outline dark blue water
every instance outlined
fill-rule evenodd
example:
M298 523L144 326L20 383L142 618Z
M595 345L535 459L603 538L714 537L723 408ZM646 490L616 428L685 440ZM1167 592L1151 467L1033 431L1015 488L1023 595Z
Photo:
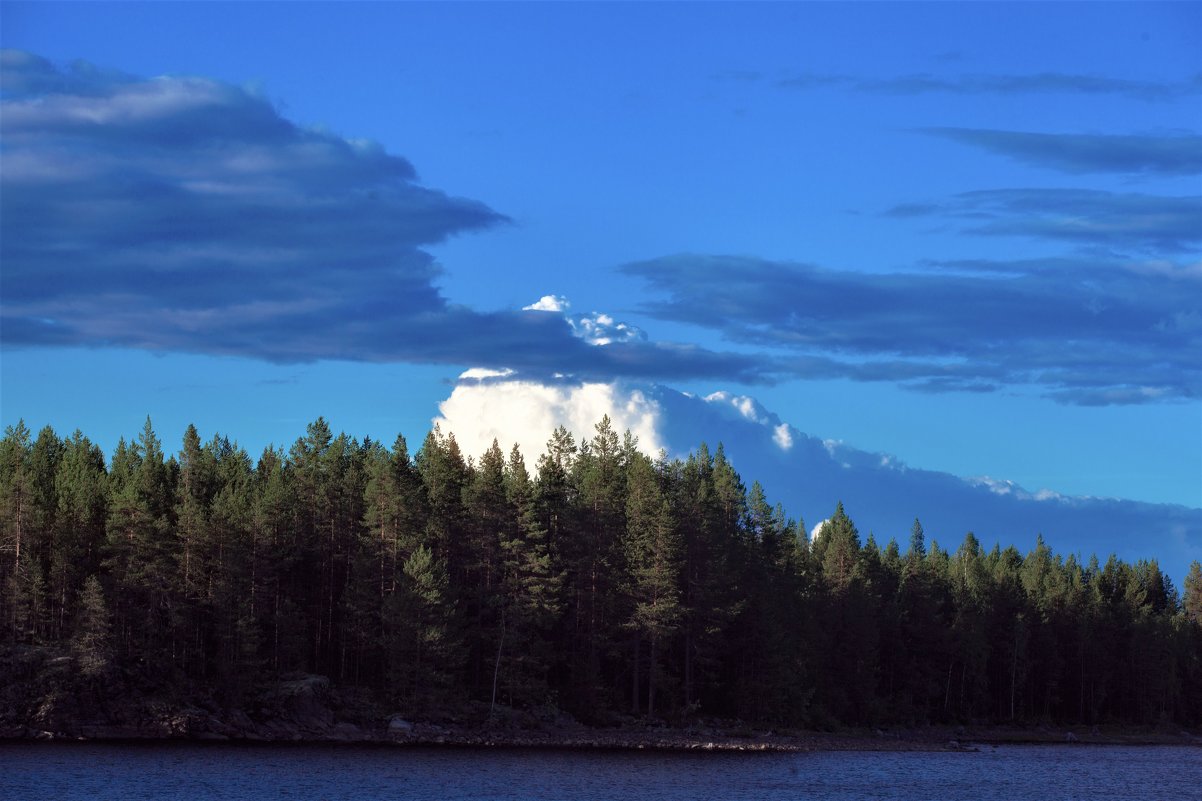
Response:
M620 752L189 745L0 744L0 799L7 801L135 799L349 799L512 800L628 799L800 801L835 799L994 799L1013 801L1120 799L1202 799L1202 748L1172 747L1008 746L967 753L670 754Z

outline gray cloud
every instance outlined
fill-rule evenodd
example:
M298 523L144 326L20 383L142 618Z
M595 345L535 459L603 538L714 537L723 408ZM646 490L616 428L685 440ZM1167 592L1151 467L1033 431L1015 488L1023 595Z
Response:
M457 235L507 224L507 218L483 204L420 185L412 164L374 144L296 126L256 92L209 79L186 77L137 78L78 63L63 71L36 55L8 50L0 55L5 169L0 177L0 285L4 298L2 328L4 345L98 345L237 355L282 362L339 359L507 366L523 372L672 378L721 377L757 382L767 376L761 359L635 339L598 347L582 341L562 317L522 311L483 313L447 302L433 284L440 270L425 248Z
M1123 251L1152 253L1189 251L1202 241L1202 196L1160 196L1092 190L1019 188L961 193L942 203L906 203L887 210L887 216L902 217L941 216L960 223L964 231L974 234L1020 236L1116 248Z
M644 303L643 311L655 317L694 324L722 332L729 340L791 354L781 363L796 376L896 382L919 391L990 391L1005 386L1030 385L1061 402L1077 404L1141 403L1202 397L1202 318L1196 306L1202 287L1202 267L1158 261L1143 262L1081 257L1041 261L940 263L906 273L876 274L728 256L681 255L625 265L622 272L640 278L664 298Z
M1202 136L1181 134L1164 136L1128 135L1052 134L997 130L954 128L928 128L924 132L1028 163L1071 173L1145 173L1174 176L1202 174Z
M935 93L970 95L1078 94L1080 95L1119 96L1150 102L1170 101L1202 93L1202 74L1177 82L1151 82L1101 76L1050 72L1022 75L971 74L952 76L921 73L889 78L867 78L843 74L813 73L796 73L777 81L776 85L783 89L804 90L833 87L844 87L866 93L892 95L915 95Z

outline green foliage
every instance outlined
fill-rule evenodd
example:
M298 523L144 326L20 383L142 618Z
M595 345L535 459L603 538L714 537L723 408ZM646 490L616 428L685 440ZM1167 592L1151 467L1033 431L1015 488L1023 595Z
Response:
M604 418L579 446L566 428L554 430L532 476L520 451L494 444L476 460L465 458L452 435L433 429L413 458L401 436L390 447L340 434L319 417L289 449L268 447L255 463L231 440L186 429L178 453L168 458L148 419L137 437L119 442L110 462L80 431L63 440L46 428L35 436L20 422L0 438L0 642L69 647L84 676L106 681L114 670L245 698L259 683L294 671L321 672L336 682L372 688L404 708L432 711L471 700L519 708L563 707L585 721L625 712L684 721L703 715L794 725L999 721L1202 722L1202 567L1193 563L1180 594L1155 562L1061 558L1039 537L1030 552L984 546L970 532L953 552L941 547L915 519L903 554L895 538L862 537L841 503L811 539L754 481L748 489L719 445L713 453L704 445L683 460L651 460Z

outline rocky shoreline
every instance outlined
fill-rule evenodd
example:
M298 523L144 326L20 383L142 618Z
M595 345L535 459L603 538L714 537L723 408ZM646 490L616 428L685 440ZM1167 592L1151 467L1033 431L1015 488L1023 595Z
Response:
M163 719L122 722L76 721L56 731L20 724L0 725L0 741L147 743L164 742L300 745L370 745L404 747L511 748L693 752L747 752L780 753L850 751L911 751L970 752L1000 745L1066 744L1081 745L1168 745L1202 747L1202 734L1182 730L1054 729L1046 727L927 727L885 730L807 731L732 731L723 728L650 726L646 727L597 728L578 725L536 729L503 728L490 724L454 724L411 721L398 715L369 725L348 722L287 719L256 721L239 711L220 716L196 708L182 710Z
M1000 744L1063 743L1103 745L1202 745L1202 733L1166 726L1157 728L945 726L827 731L771 730L737 721L710 720L672 726L625 717L603 726L588 726L551 707L533 712L476 704L432 714L387 710L369 690L333 687L325 676L295 674L249 694L235 707L220 703L201 690L185 695L169 684L157 691L127 680L91 684L75 681L67 661L50 660L33 676L0 686L0 741L101 742L196 742L366 745L419 747L593 749L695 752L927 751L969 751Z

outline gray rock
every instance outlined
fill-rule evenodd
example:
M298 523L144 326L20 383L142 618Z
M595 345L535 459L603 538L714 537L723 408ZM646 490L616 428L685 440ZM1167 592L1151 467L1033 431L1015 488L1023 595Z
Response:
M343 722L335 725L332 731L329 735L330 739L343 742L358 742L366 739L365 734L358 726L350 723Z

